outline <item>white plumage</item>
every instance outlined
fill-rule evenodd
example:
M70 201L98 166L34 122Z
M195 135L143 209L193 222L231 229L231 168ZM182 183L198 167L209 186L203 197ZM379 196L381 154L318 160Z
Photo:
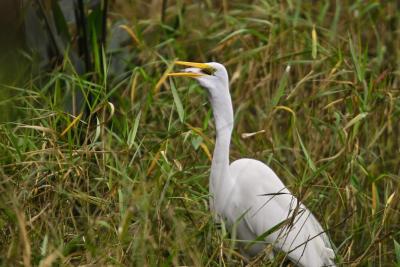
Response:
M233 111L229 89L229 81L227 72L224 66L216 62L204 63L182 62L178 60L177 64L191 67L179 73L172 73L168 76L183 76L195 78L209 93L216 126L216 139L212 162L210 177L210 207L216 218L223 218L230 227L235 230L239 240L253 241L257 239L258 242L244 244L246 254L253 256L259 253L265 247L266 243L271 244L275 250L286 252L289 259L299 266L315 267L328 266L334 266L334 252L331 247L330 242L319 223L309 210L294 197L277 176L269 167L260 161L246 158L237 160L229 164L229 150L231 135L233 128ZM259 242L261 236L263 242Z

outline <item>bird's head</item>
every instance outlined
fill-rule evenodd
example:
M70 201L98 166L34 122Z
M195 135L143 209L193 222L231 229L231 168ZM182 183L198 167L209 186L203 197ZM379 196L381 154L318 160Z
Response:
M174 64L189 67L184 69L179 72L173 73L169 73L168 76L173 76L190 77L196 79L200 84L200 85L208 90L212 97L215 97L219 95L229 93L229 83L228 74L225 68L222 64L215 62L201 63L178 61ZM228 90L228 92L225 91Z

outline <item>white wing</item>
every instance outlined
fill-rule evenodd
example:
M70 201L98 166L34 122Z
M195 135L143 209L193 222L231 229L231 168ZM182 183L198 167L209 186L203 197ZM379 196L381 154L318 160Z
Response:
M240 239L249 240L253 240L262 235L268 233L264 239L267 243L271 243L274 247L274 249L284 251L293 262L301 266L321 267L322 266L334 266L333 260L334 254L328 239L321 226L308 209L295 198L271 169L266 165L259 161L250 159L240 159L232 163L229 168L229 173L235 184L229 202L221 213L232 223L241 218L237 225L237 234ZM264 246L259 244L254 246L250 250L250 254L258 253ZM274 227L278 229L272 233L267 232Z

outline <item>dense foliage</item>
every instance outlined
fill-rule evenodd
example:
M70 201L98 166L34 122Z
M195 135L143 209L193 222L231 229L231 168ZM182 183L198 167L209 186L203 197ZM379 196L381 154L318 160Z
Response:
M217 61L225 64L231 76L231 92L235 109L235 126L230 158L253 157L268 163L293 192L311 209L327 231L335 246L338 263L366 266L393 266L400 263L400 212L399 208L400 86L400 8L396 1L189 1L110 1L107 13L98 9L96 16L107 16L107 40L101 40L88 22L87 52L90 68L77 71L77 62L84 59L86 53L80 53L72 36L82 36L72 28L63 58L51 62L52 70L25 68L23 78L1 85L0 110L7 111L0 124L0 263L5 266L57 265L174 266L235 266L246 264L224 227L213 224L208 205L208 179L214 132L212 116L205 92L193 81L166 79L165 74L172 69L174 59L204 62ZM279 266L285 258L279 254L273 263L262 255L249 264L257 266ZM69 51L77 51L75 62ZM91 7L86 6L86 13L91 15Z

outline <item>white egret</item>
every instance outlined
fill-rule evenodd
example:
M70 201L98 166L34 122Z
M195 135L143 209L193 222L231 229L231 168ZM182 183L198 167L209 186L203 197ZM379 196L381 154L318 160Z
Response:
M217 216L222 217L231 228L236 230L238 240L257 241L262 240L263 242L254 242L247 246L246 254L253 256L259 253L265 247L266 243L271 244L275 250L285 252L290 260L299 266L316 267L335 265L333 260L335 256L327 236L319 223L309 210L294 197L277 176L268 166L257 160L245 158L229 163L229 150L234 121L233 116L233 110L229 88L229 80L227 71L223 65L215 62L200 63L177 61L176 64L189 67L177 73L170 73L169 76L176 76L191 77L195 79L208 91L215 121L216 133L216 138L209 183L211 211Z

